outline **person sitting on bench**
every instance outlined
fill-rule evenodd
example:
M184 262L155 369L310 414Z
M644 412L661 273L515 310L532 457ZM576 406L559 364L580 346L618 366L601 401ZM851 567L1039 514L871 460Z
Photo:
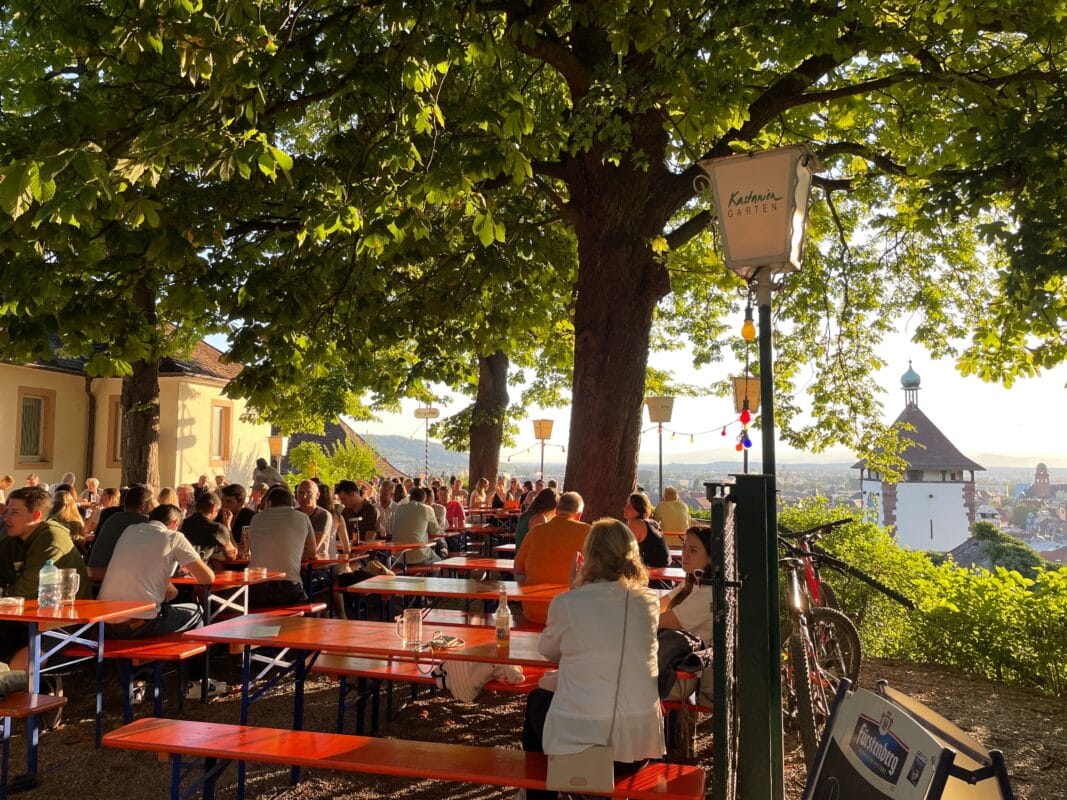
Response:
M660 599L659 629L658 633L659 691L662 699L681 699L692 693L694 686L686 685L674 691L677 675L675 666L683 657L696 650L702 650L711 646L713 620L711 607L712 599L711 587L704 583L705 576L710 576L711 528L692 527L686 532L682 554L682 567L686 574L685 582L678 585Z
M184 631L200 626L202 615L197 603L171 603L177 595L177 588L169 581L176 567L180 567L200 583L211 584L215 573L204 562L188 539L178 529L184 516L178 506L161 504L150 513L148 522L128 526L117 542L98 594L98 599L116 601L149 601L155 603L155 609L106 624L106 635L111 638L123 639L142 638Z
M605 517L592 525L584 544L584 557L576 559L573 589L554 598L549 605L547 623L538 645L542 655L559 664L556 680L554 692L538 687L528 697L522 735L522 750L559 755L578 753L593 745L613 745L616 777L641 770L647 760L661 758L665 750L661 712L656 682L656 650L657 598L647 590L648 573L640 558L637 541L625 523ZM527 789L527 800L554 800L555 792Z
M250 569L259 568L286 573L284 579L255 584L249 587L249 607L254 608L289 605L308 602L301 578L301 561L316 558L316 539L310 518L294 507L294 497L285 486L274 486L267 494L265 500L266 507L253 518L249 529Z

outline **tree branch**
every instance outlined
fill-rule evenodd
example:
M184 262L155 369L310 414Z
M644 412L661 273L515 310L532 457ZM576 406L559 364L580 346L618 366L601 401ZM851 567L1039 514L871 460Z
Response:
M534 34L532 45L525 43L521 33L513 26L509 26L509 32L512 36L516 49L553 67L567 83L573 99L582 97L589 92L592 82L592 76L570 48L557 39L551 38L542 34Z
M678 249L705 229L710 225L712 218L711 212L705 209L697 213L665 236L671 251Z

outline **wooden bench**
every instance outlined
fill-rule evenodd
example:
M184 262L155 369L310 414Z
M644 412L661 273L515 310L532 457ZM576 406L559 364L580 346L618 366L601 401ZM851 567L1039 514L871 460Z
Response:
M385 719L393 718L393 683L406 683L412 686L412 701L417 697L417 686L435 686L431 662L396 659L380 659L322 654L311 669L313 673L326 675L339 681L339 690L336 731L343 734L346 709L350 702L348 695L356 691L355 705L357 711L356 734L363 734L367 699L371 701L371 735L377 734L379 722L381 682L387 683ZM485 690L526 694L534 689L547 668L525 667L523 680L517 683L493 680L484 685ZM358 680L355 687L348 685L351 678Z
M677 670L678 681L696 681L697 685L692 693L684 699L660 701L664 717L664 732L669 754L677 754L684 758L695 758L696 725L699 716L713 714L713 706L701 700L699 681L702 673Z
M184 792L203 787L205 796L211 796L217 779L233 760L362 773L544 790L548 758L541 753L435 742L424 742L194 721L144 718L104 735L104 746L169 755L172 765L171 798L182 798L183 758L205 758L203 776ZM704 800L705 776L700 767L657 762L647 765L632 776L620 779L609 796L634 800Z
M12 720L34 717L62 708L68 701L64 696L33 694L26 692L12 692L0 699L0 715L3 719L2 743L0 743L0 794L0 800L6 800L9 780L9 755ZM36 784L36 774L29 774L15 779L13 787L19 791L30 788ZM36 748L36 741L29 746Z
M162 636L128 639L104 639L103 659L118 661L120 683L123 689L123 719L128 724L133 718L133 703L135 682L143 678L151 678L153 690L153 713L158 716L162 714L162 671L164 663L177 663L179 677L178 712L184 711L185 661L207 652L207 645L184 639L179 632ZM96 656L91 649L78 645L67 648L67 653L76 656ZM98 682L97 689L98 696L102 696L103 688Z

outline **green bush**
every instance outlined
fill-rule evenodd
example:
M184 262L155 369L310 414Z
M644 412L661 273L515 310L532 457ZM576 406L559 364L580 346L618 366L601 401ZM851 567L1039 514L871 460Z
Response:
M369 479L375 475L375 457L373 451L364 445L343 441L336 444L330 453L326 453L321 446L313 442L304 442L292 448L289 454L289 462L296 471L285 476L290 486L294 487L303 480L319 477L326 485L333 487L339 480L347 479L357 481Z
M1067 570L1045 569L1022 557L1020 565L1032 573L1028 576L999 565L992 570L964 568L948 560L936 565L925 554L900 548L883 528L857 520L834 531L819 543L826 550L915 601L917 609L909 611L858 579L824 569L823 578L833 584L844 611L857 622L866 652L874 656L904 658L919 662L944 664L999 681L1034 687L1051 694L1067 694ZM782 510L780 524L791 530L806 529L847 515L820 499ZM1020 558L1019 552L987 531L981 532L1002 548L995 564Z

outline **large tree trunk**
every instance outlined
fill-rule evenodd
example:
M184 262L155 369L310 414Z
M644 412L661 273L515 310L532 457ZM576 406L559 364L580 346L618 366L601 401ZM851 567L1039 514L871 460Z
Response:
M588 249L583 259L575 317L575 338L573 394L565 489L578 491L586 501L585 519L590 521L605 515L621 517L625 500L635 487L648 349L654 309L662 294L649 285L660 269L647 254L643 259L634 247L648 247L644 244L597 240L583 248L579 237L579 250Z
M668 272L654 257L650 242L662 233L676 203L664 189L670 178L664 169L615 167L601 163L594 153L568 166L571 211L578 243L579 275L574 319L575 337L572 409L564 489L579 491L585 500L584 520L592 520L605 515L621 517L625 500L635 487L647 359L653 315L657 303L670 289ZM661 152L666 140L661 128L645 126L646 141L634 143L648 153Z
M159 401L159 359L135 361L132 365L132 374L123 378L121 395L122 425L122 485L128 486L134 483L144 483L159 489L158 445L160 416ZM155 328L157 321L155 302L155 293L145 280L141 279L134 289L134 300L148 326Z
M499 457L505 417L509 401L507 382L509 359L503 352L497 352L491 355L479 358L479 383L471 421L470 436L469 478L472 487L484 476L493 487L499 467Z

